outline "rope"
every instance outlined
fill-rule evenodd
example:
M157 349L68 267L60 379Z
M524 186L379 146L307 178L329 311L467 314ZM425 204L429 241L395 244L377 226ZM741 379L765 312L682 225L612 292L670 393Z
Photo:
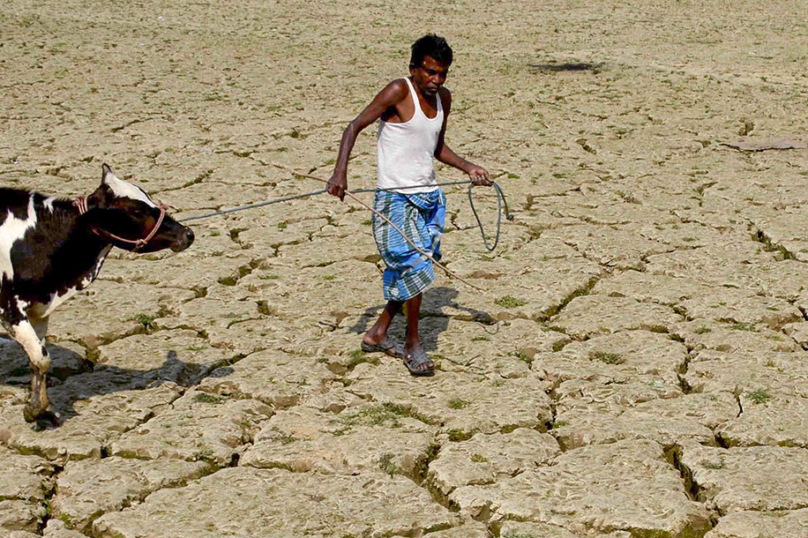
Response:
M321 189L307 193L279 198L259 203L237 207L229 209L217 211L202 215L189 217L178 220L178 222L186 222L194 220L202 219L225 214L232 213L265 206L277 203L299 199L321 194L326 193L327 189Z
M473 182L469 180L439 183L438 186L447 186L463 184L469 184L468 194L471 208L480 229L485 247L489 252L496 248L500 238L502 207L504 201L507 220L513 220L513 215L509 212L504 193L497 183L492 181L497 193L498 201L498 213L497 232L493 247L489 246L482 223L473 204L472 193ZM393 189L380 189L362 189L355 191L345 191L345 195L363 206L384 220L403 236L402 238L451 277L455 278L486 295L487 291L467 281L454 273L436 260L431 255L420 248L393 223L383 215L357 198L354 193L386 191ZM263 202L214 212L208 214L185 218L178 222L185 222L250 209L287 201L304 198L325 193L327 189L322 189L306 193L279 198ZM296 177L312 179L327 184L326 180L318 177L289 170Z
M436 186L450 186L468 184L468 197L471 209L479 227L486 250L490 252L496 248L500 239L503 203L505 210L506 218L511 221L515 218L509 211L505 195L501 188L496 182L492 181L492 186L496 189L498 206L497 229L493 245L489 246L484 228L474 205L472 193L473 183L469 180L437 183ZM300 199L327 193L327 188L314 191L274 199L263 202L217 211L202 215L187 217L179 220L178 222L185 222L257 208L278 203ZM394 189L362 189L349 191L354 194L363 193L389 191ZM292 173L296 176L322 180L305 174ZM418 188L416 185L412 187L405 187L402 189Z

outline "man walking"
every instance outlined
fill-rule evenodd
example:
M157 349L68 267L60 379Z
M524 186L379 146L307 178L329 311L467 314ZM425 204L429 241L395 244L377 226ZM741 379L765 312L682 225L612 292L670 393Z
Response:
M388 84L348 126L342 136L335 170L328 183L328 192L342 200L347 189L347 169L350 153L360 132L378 119L377 150L378 188L373 207L396 225L418 246L437 260L441 257L440 240L444 230L446 198L437 185L433 157L468 174L474 185L491 185L489 173L485 169L459 157L444 142L447 119L451 109L451 92L443 87L452 59L452 50L443 38L429 33L412 44L409 78L396 80ZM421 347L418 326L422 294L434 280L433 262L404 240L394 228L374 214L372 219L373 235L386 266L383 278L383 290L387 305L376 323L363 337L362 346L363 351L382 351L392 356L401 357L412 375L433 375L434 364ZM404 307L408 320L405 348L401 350L388 340L387 332L392 319Z

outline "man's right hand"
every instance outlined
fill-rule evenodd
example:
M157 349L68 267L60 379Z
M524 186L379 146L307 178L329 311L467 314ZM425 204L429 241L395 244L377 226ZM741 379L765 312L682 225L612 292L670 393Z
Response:
M347 189L347 178L343 175L336 173L331 176L327 184L327 189L328 193L339 198L342 202L344 200L345 192Z

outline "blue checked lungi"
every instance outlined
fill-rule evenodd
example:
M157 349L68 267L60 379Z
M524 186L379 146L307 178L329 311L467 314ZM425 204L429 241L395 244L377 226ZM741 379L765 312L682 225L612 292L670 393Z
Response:
M446 208L446 198L440 188L427 193L405 194L386 191L377 191L374 202L374 209L386 217L402 230L410 240L437 260L441 258L440 241L444 231ZM386 265L383 277L383 289L385 301L405 301L423 292L434 280L433 263L404 240L400 233L374 213L372 218L373 234L381 256Z

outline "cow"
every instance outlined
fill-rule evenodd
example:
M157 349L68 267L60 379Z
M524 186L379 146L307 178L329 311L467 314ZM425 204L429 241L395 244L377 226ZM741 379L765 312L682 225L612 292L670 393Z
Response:
M20 344L29 358L32 374L30 399L22 411L26 422L46 421L58 425L58 416L50 410L47 392L47 376L51 363L45 343L49 315L63 302L84 289L96 279L106 258L113 247L133 252L148 253L168 248L176 252L183 251L191 245L194 239L193 231L166 214L166 206L155 202L140 188L117 177L106 163L102 166L101 185L88 196L72 200L60 199L25 190L0 188L0 321L10 337Z

